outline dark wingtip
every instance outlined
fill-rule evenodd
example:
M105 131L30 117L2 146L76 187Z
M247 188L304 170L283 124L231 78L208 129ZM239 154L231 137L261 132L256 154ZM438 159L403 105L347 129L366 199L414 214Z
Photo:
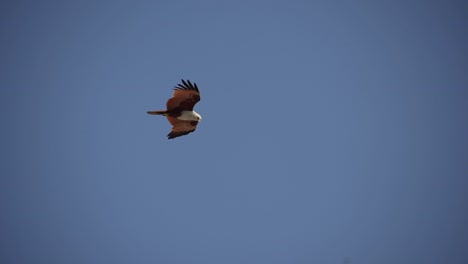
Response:
M172 131L167 135L168 139L173 139L179 137L184 136L191 133L195 131L195 129L188 131L176 132L172 132Z
M199 90L197 85L194 81L193 85L190 81L190 80L185 81L184 79L181 79L182 84L179 83L178 86L175 86L174 89L179 90L194 90L198 92L199 92Z

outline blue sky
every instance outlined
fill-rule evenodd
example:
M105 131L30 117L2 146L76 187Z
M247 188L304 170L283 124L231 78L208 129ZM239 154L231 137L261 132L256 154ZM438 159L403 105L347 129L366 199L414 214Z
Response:
M365 263L467 263L468 259L468 121L468 34L466 1L414 1L3 1L0 5L1 164L0 171L0 263L13 263L225 263ZM203 98L194 109L204 117L196 132L170 141L165 138L171 127L163 117L146 115L146 111L162 109L181 77L198 83Z

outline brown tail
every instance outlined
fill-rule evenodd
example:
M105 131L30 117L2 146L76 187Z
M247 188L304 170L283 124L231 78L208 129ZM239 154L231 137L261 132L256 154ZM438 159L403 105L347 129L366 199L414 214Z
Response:
M153 115L165 115L167 111L163 111L165 110L161 111L149 111L146 113Z

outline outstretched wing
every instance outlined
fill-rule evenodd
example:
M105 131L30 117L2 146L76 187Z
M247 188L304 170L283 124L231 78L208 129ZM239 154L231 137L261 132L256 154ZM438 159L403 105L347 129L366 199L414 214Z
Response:
M198 123L197 121L188 121L180 120L176 118L170 116L166 116L169 122L171 123L172 127L171 132L167 135L168 139L172 139L178 137L189 134L189 133L194 132Z
M185 81L182 78L182 84L178 84L174 89L173 97L168 100L166 104L167 110L171 110L176 108L180 108L182 110L193 111L194 106L200 99L200 93L196 84L196 83L192 84L189 80Z

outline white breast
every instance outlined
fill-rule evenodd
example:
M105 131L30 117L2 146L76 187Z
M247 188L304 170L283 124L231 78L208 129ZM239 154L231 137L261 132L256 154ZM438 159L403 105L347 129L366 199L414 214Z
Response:
M181 115L177 117L178 119L186 121L199 121L201 120L201 116L197 113L194 111L187 111L183 110L181 113Z

